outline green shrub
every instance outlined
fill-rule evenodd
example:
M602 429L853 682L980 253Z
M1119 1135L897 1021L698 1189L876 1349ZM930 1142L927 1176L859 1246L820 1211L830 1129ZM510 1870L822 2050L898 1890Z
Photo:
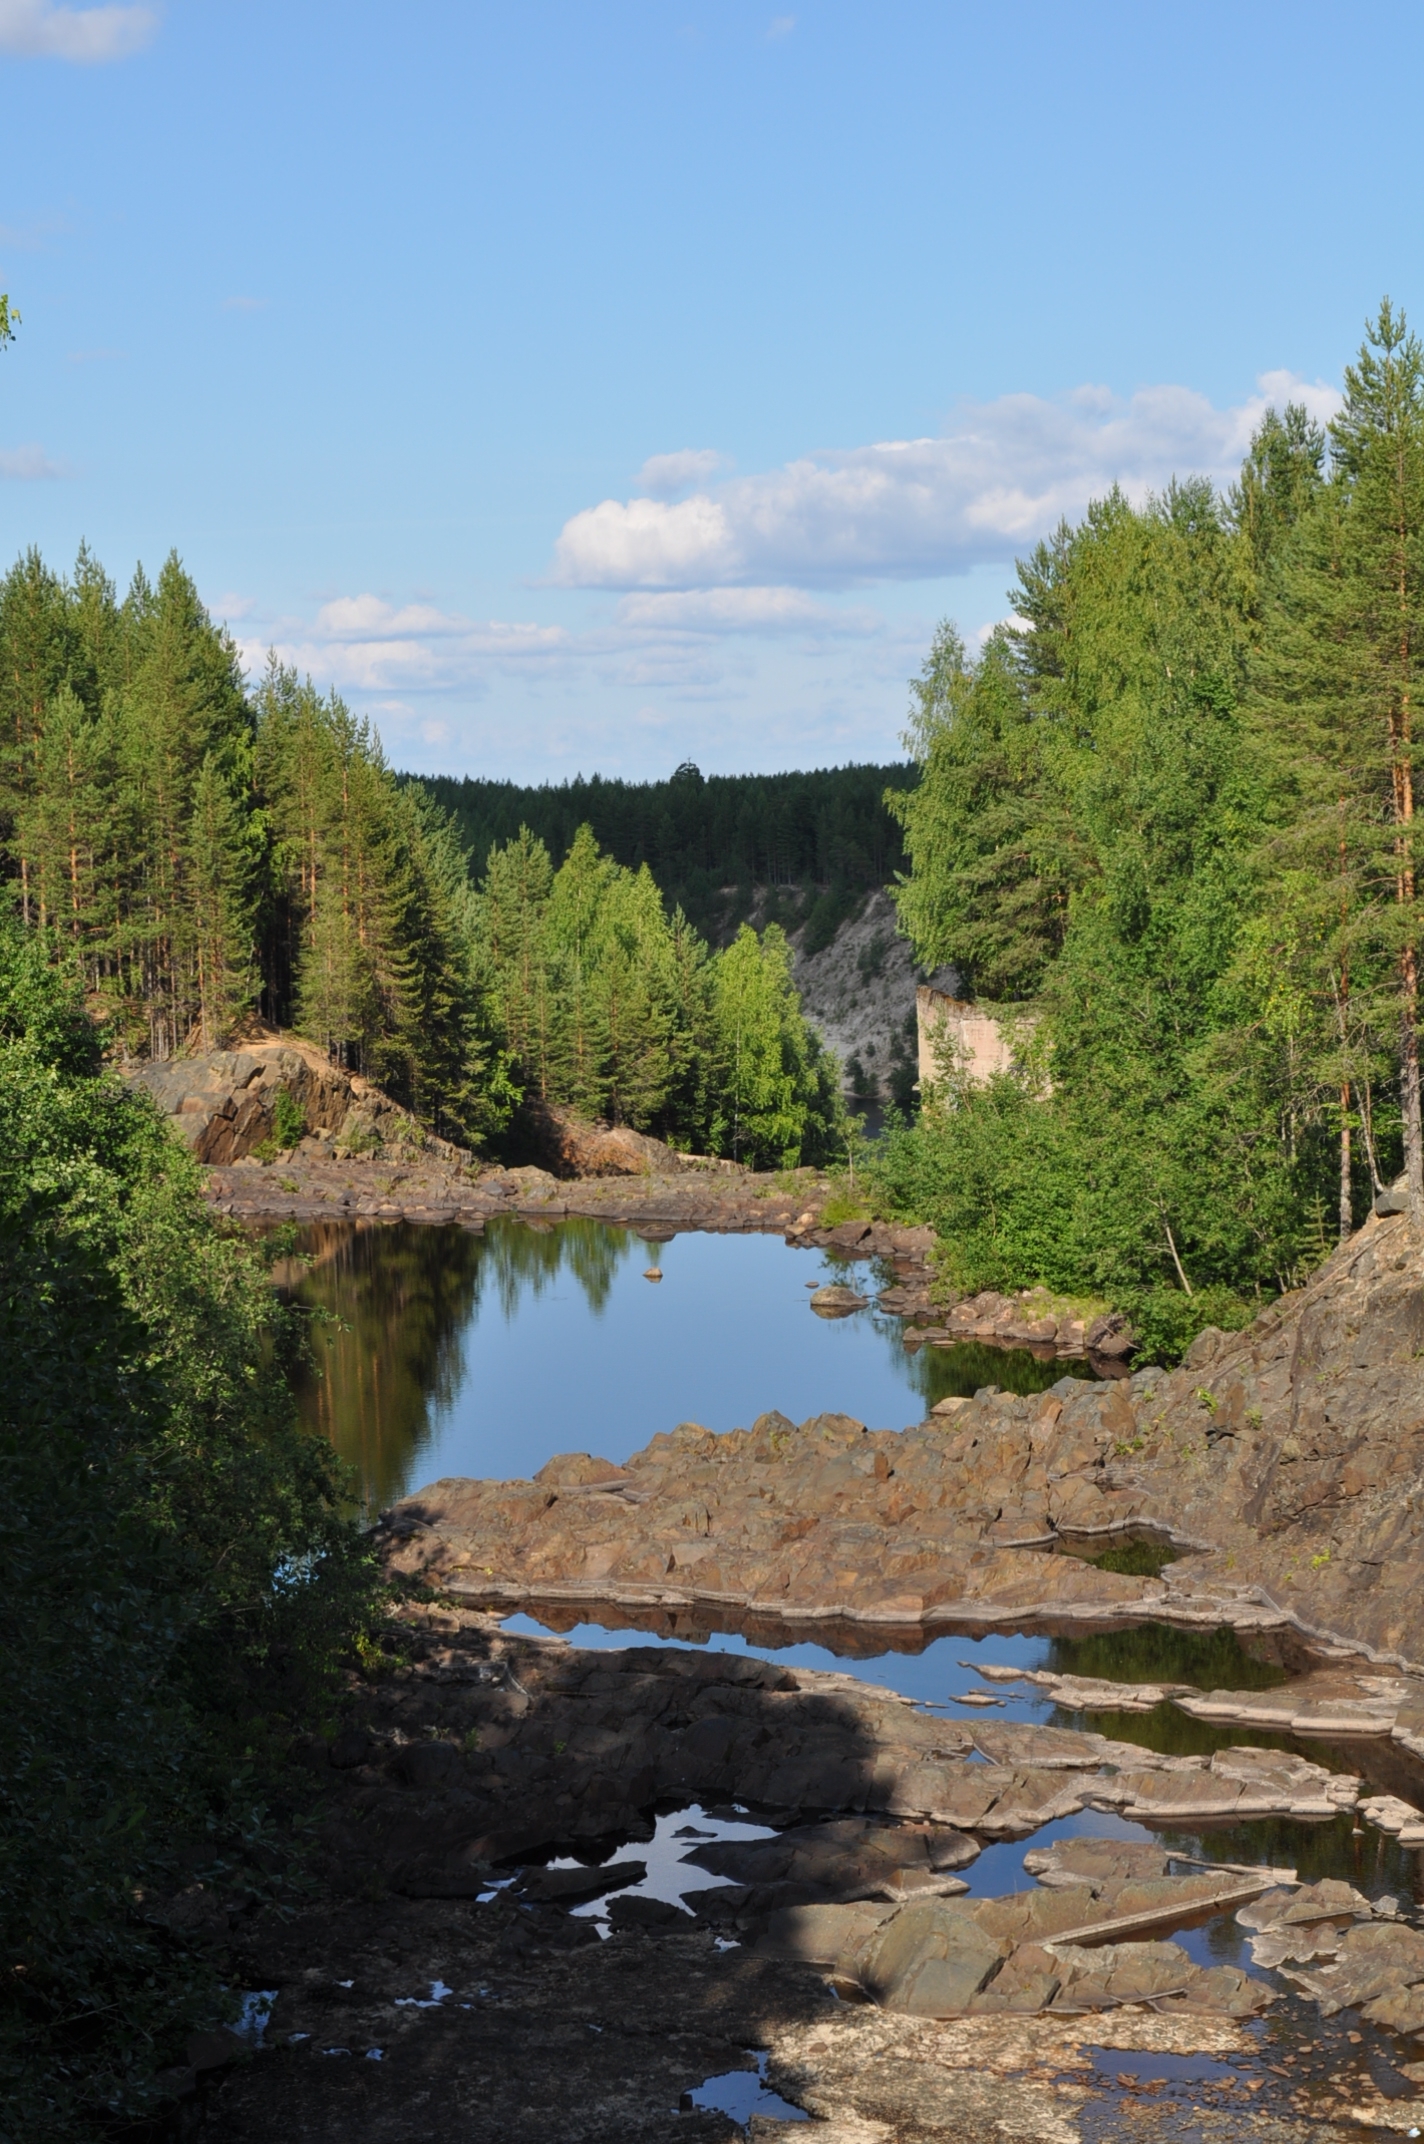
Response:
M300 1104L286 1087L278 1089L273 1110L273 1135L279 1151L293 1149L306 1134L307 1124L305 1112Z

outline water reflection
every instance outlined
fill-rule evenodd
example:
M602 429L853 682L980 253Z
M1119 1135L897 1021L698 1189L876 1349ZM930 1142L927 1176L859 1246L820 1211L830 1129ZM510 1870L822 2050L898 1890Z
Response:
M556 1452L581 1448L620 1461L658 1432L690 1418L723 1432L776 1408L797 1422L821 1411L843 1411L879 1428L904 1428L942 1397L970 1394L987 1382L1015 1392L1042 1389L1062 1374L1062 1364L978 1345L907 1351L900 1320L873 1308L830 1323L809 1312L807 1285L849 1276L866 1293L891 1277L861 1263L849 1269L818 1253L791 1252L778 1237L686 1234L656 1244L625 1228L575 1218L556 1222L498 1220L482 1235L455 1228L324 1222L306 1227L276 1275L312 1311L315 1369L300 1392L303 1410L358 1470L368 1501L377 1506L438 1475L528 1476ZM648 1286L648 1270L662 1272L661 1286Z
M342 1223L317 1223L300 1231L297 1257L276 1269L276 1278L293 1280L298 1302L325 1315L313 1323L314 1368L300 1383L299 1402L305 1418L329 1437L343 1458L359 1471L367 1500L380 1505L399 1492L409 1463L427 1441L430 1412L452 1404L465 1375L460 1333L476 1306L481 1262L479 1242L462 1231L413 1229L364 1230Z

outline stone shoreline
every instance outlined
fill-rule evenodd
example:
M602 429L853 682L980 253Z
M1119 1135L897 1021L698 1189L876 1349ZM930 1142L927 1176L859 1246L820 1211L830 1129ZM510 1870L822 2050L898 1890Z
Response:
M562 1178L536 1167L470 1169L438 1160L338 1158L315 1140L294 1154L266 1164L251 1156L205 1170L204 1193L218 1213L248 1223L343 1221L365 1226L405 1222L481 1232L491 1220L512 1216L537 1226L576 1216L630 1228L654 1243L684 1232L781 1234L789 1247L826 1251L842 1261L882 1261L893 1274L876 1298L880 1310L903 1319L905 1347L952 1347L973 1340L1002 1350L1026 1349L1042 1360L1088 1360L1100 1377L1123 1376L1132 1336L1121 1317L1054 1320L1032 1293L1013 1299L991 1292L958 1301L937 1282L930 1260L935 1232L927 1227L853 1221L826 1226L821 1219L830 1186L807 1171L794 1192L778 1174L756 1174L733 1164L688 1159L677 1172Z

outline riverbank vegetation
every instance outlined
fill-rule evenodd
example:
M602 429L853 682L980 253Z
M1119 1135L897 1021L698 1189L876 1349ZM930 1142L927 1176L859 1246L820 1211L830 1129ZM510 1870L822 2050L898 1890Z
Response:
M1229 496L1189 480L1137 508L1115 491L1022 564L1010 623L971 661L952 627L941 628L916 687L910 742L923 780L885 800L903 823L912 869L896 891L902 922L924 964L950 963L1017 1033L1019 1069L981 1085L947 1062L915 1128L892 1131L877 1165L883 1198L938 1225L960 1283L1091 1289L1130 1309L1150 1349L1176 1349L1203 1323L1237 1324L1310 1270L1402 1166L1424 1214L1419 1123L1414 706L1424 668L1424 351L1386 302L1346 379L1344 407L1325 433L1298 407L1266 414Z
M842 1114L835 1064L801 1015L785 933L772 924L759 936L745 924L725 949L712 954L678 909L670 917L647 865L635 872L602 855L589 828L582 827L557 872L542 842L525 829L502 849L493 849L476 908L477 937L486 958L495 1017L527 1096L662 1134L683 1146L764 1166L813 1161L837 1150Z
M366 1546L344 1516L341 1470L325 1440L298 1430L288 1378L295 1332L251 1252L215 1231L191 1159L147 1104L107 1071L75 977L50 960L46 938L5 917L0 922L0 1443L0 1554L5 1574L7 1690L0 1726L0 1915L6 1968L0 1993L0 2068L5 2134L38 2141L127 2126L152 2105L155 2073L182 2060L187 2033L231 2014L201 1939L285 1879L295 1793L287 1753L293 1733L322 1718L340 1664L371 1627L378 1598Z
M176 557L152 585L140 571L124 599L86 551L66 581L30 551L0 583L0 852L21 923L62 944L119 1053L159 1058L227 1045L251 1017L308 1036L346 1068L367 1074L443 1134L477 1146L499 1139L526 1093L747 1162L819 1161L839 1144L841 1109L834 1069L800 1015L781 931L741 932L713 953L649 873L602 855L588 827L576 828L557 871L543 842L525 829L471 857L450 814L420 785L393 776L368 725L277 663L249 690L230 639L208 616ZM853 782L836 810L853 826L868 812Z

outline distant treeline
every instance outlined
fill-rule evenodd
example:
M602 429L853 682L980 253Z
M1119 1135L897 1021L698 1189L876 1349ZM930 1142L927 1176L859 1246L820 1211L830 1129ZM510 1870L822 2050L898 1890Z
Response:
M579 827L589 825L601 849L625 867L649 866L664 893L700 929L720 938L728 937L750 910L753 886L836 891L819 922L834 929L830 910L841 911L849 898L886 883L906 864L902 830L884 806L886 788L909 789L920 774L912 763L868 764L770 775L706 776L689 761L665 781L637 783L597 776L535 787L475 778L422 777L423 786L449 813L479 875L493 847L508 843L526 826L558 861L568 855Z

